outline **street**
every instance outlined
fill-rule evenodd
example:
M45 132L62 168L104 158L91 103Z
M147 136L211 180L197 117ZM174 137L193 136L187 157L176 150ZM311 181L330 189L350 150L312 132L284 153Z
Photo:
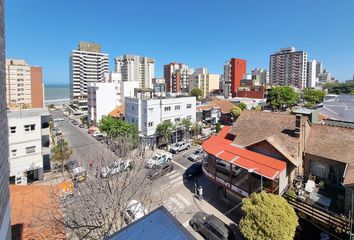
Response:
M189 226L189 221L196 212L201 210L215 215L228 224L238 220L242 214L239 207L235 208L233 207L241 202L237 198L232 201L223 197L217 186L203 175L198 179L199 185L203 187L203 200L201 201L194 197L194 181L183 180L183 174L187 168L194 163L187 159L188 155L201 146L193 146L189 149L181 152L177 154L173 154L173 158L172 162L174 166L173 171L153 181L152 188L152 205L150 211L162 204L174 215L181 224L185 227L198 239L204 239ZM98 141L87 133L87 129L76 126L65 118L65 121L61 121L57 123L58 127L62 131L63 137L74 151L70 159L76 159L84 167L88 170L88 164L90 160L95 161L95 157L101 155L112 159L112 163L117 157L112 151L108 149L106 144ZM54 118L63 117L62 112L56 111L52 113ZM227 213L226 217L222 213ZM150 170L146 169L146 173Z

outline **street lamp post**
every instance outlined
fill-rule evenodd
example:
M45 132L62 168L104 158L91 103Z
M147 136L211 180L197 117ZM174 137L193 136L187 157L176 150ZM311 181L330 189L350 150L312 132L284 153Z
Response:
M247 170L249 171L247 172L252 173L256 170L258 170L260 174L261 178L261 191L263 191L263 178L261 172L259 168L252 168Z

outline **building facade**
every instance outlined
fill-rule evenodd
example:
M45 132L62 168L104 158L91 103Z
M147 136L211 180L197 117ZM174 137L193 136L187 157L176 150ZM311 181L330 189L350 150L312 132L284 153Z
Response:
M246 73L246 60L241 59L237 58L233 58L229 61L225 62L224 69L224 87L223 91L225 97L234 97L237 95L237 91L241 84L241 81Z
M5 58L5 47L4 14L4 5L3 0L0 0L0 133L0 175L0 229L0 239L10 240L11 238L10 206L9 183L9 172L8 149L8 137L7 108L6 87Z
M108 115L108 113L118 106L119 102L119 98L117 93L119 86L117 83L102 82L100 83L90 83L88 87L88 121L89 125L97 125L104 115Z
M255 69L251 71L251 76L252 80L254 80L257 84L258 85L267 85L269 82L269 72L266 70L262 68L255 68Z
M307 52L303 51L296 51L295 47L286 48L280 49L280 51L270 56L270 68L269 66L270 74L270 83L273 85L283 86L288 85L295 87L299 89L302 89L306 87L307 75Z
M181 63L176 63L175 62L164 65L164 76L166 84L166 91L170 93L177 93L175 94L183 93L188 93L189 89L189 79L191 75L192 75L194 71L193 69L188 67L188 65Z
M70 84L70 99L74 106L81 112L86 113L88 109L87 91L89 83L100 82L104 80L104 74L109 72L109 58L108 54L101 53L101 46L97 44L93 43L84 42L80 42L77 50L72 51L69 59Z
M312 88L314 88L316 85L318 81L318 77L316 75L316 70L317 62L316 60L312 60L307 62L307 87Z
M143 88L152 88L152 79L154 78L155 64L155 59L136 55L123 55L123 56L115 58L115 72L122 74L122 81L139 81L139 86Z
M212 74L208 73L206 68L198 68L193 75L190 76L189 85L189 92L190 94L193 89L198 88L202 90L202 96L203 98L208 97L211 91L219 89L219 87L220 75L216 74Z
M42 75L42 68L40 67L31 66L27 64L25 60L19 59L6 59L6 77L7 93L6 91L7 104L9 108L44 108L44 99Z
M125 119L126 121L134 124L138 126L139 133L145 136L150 136L155 135L157 125L164 121L169 121L175 124L179 122L184 118L189 118L192 122L196 121L196 97L186 97L164 98L159 99L157 98L141 98L135 97L131 98L127 97L125 101Z
M50 152L49 145L50 141L49 136L49 112L45 109L38 109L8 110L9 152L10 174L10 183L15 184L25 185L30 182L43 179L44 165L48 166Z

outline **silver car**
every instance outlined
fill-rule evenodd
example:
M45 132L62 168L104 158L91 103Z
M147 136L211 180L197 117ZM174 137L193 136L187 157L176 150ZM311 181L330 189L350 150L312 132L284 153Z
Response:
M188 156L188 160L195 162L201 160L203 157L203 151L202 149L198 149L196 150L192 153L189 155Z

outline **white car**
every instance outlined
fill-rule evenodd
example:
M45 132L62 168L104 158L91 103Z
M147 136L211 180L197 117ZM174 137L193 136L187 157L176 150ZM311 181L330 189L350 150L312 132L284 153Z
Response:
M168 162L172 160L172 154L165 151L159 151L161 152L157 152L153 157L149 159L146 165L147 168L152 168L156 166L158 166L166 162Z
M173 145L170 149L170 152L174 153L178 153L179 152L190 148L190 144L185 142L177 142L177 143Z
M148 210L139 202L136 200L132 200L128 203L127 208L123 213L123 218L126 223L129 224L143 217L148 214Z
M189 155L188 156L188 160L192 161L194 162L202 159L203 157L203 151L202 149L198 149L196 150L192 153Z
M114 162L109 166L103 167L101 171L101 176L104 178L108 176L109 175L113 175L124 171L128 171L132 169L132 164L129 160L123 161L124 160L119 160Z

